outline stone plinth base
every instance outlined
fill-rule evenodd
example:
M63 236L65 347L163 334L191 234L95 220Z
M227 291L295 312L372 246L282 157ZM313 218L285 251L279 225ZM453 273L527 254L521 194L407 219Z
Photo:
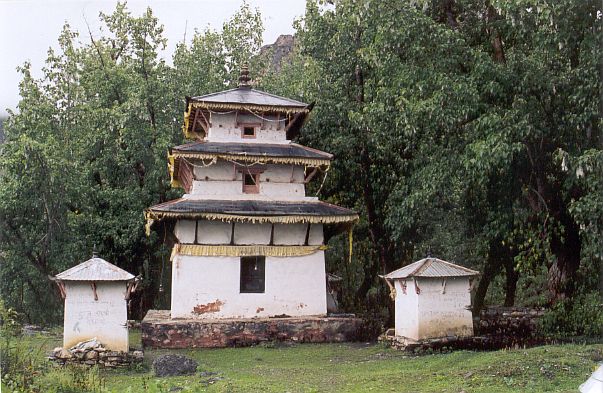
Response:
M355 341L363 320L352 316L322 317L317 316L299 317L243 319L216 319L212 320L190 319L170 319L170 310L150 310L141 323L142 339L143 346L155 348L190 348L203 347L208 348L246 346L268 341L286 341L304 343L317 343Z
M379 341L386 343L399 350L417 354L435 351L460 350L497 350L505 348L520 348L533 346L543 344L544 340L537 338L519 338L512 336L499 334L497 335L472 336L452 336L415 340L401 336L394 336L393 329L389 329L388 331L379 337Z

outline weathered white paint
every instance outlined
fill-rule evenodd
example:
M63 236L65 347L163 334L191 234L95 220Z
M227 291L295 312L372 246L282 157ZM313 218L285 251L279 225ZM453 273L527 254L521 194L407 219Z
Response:
M418 332L418 295L416 297L414 283L412 279L409 280L395 280L394 283L396 291L395 308L395 331L396 335L416 339L419 337ZM402 283L406 283L405 295L402 285Z
M234 243L238 245L265 245L270 244L272 224L268 223L261 224L247 223L235 223L234 236Z
M472 314L469 308L471 303L469 277L449 277L447 278L409 278L402 280L394 280L396 290L395 311L395 329L396 335L402 336L415 340L451 336L471 336L473 332ZM406 282L406 295L402 288L401 282ZM416 294L415 281L421 292Z
M196 224L195 220L178 220L175 226L174 233L180 243L194 243L195 237L195 232Z
M304 179L304 170L303 166L299 165L284 165L268 164L265 171L260 175L260 181L266 181L282 183L303 183Z
M197 231L197 244L220 244L227 245L231 243L232 229L232 223L226 222L206 220L198 220ZM235 226L235 239L234 244L270 244L270 224L237 223ZM308 224L302 223L298 224L274 224L273 245L305 245ZM190 244L194 243L195 237L195 220L177 220L174 232L180 243ZM322 224L311 224L308 239L308 245L321 245L323 242L323 229Z
M200 244L230 244L232 233L232 223L227 222L204 220L198 220L197 241Z
M174 258L172 270L172 295L171 314L172 318L242 318L265 317L284 314L292 316L319 315L326 315L326 294L324 252L318 251L310 255L297 257L266 257L265 270L265 293L240 293L240 257L195 257L178 255ZM215 311L200 313L195 311L196 307L198 311L209 308Z
M211 161L207 160L204 163L191 160L195 164L194 169L195 179L211 181L218 180L229 181L235 180L236 171L234 163L223 160L218 160L214 163L210 164Z
M125 297L127 284L123 281L96 282L96 289L98 300L94 300L94 294L90 282L80 281L64 281L65 287L64 339L63 344L64 348L69 348L78 343L95 337L108 349L118 351L128 351L127 307Z
M421 293L419 297L419 338L451 336L473 336L473 329L472 314L470 310L471 303L469 277L450 277L445 279L439 278L421 278L419 282Z
M260 182L260 189L259 193L252 194L243 192L242 179L238 179L235 181L193 181L192 193L204 199L238 199L264 199L303 200L305 197L305 184L293 183Z
M221 199L266 199L274 198L299 200L305 198L304 167L299 165L288 165L268 164L260 175L260 189L259 194L247 194L243 192L241 169L235 169L233 164L219 159L215 164L205 166L197 165L194 170L196 179L193 183L191 194L202 198ZM252 164L249 168L256 168Z
M307 231L308 224L274 224L274 236L273 241L275 245L304 245Z
M323 224L311 224L308 242L309 245L319 245L323 244L324 239L323 232Z
M258 117L248 114L239 114L236 118L237 124L235 124L235 113L222 114L212 114L210 120L211 126L208 133L207 140L215 142L228 142L251 143L255 142L272 143L289 143L286 137L284 122L280 120L280 129L277 128L276 116L261 116L274 121L263 121ZM256 138L242 138L242 132L244 124L251 124L256 125Z

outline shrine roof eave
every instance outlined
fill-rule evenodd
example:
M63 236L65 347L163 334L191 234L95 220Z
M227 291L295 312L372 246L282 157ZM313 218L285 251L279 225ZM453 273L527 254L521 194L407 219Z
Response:
M56 275L53 279L57 281L133 281L136 277L128 272L98 257L94 256L94 257L71 268Z
M244 200L194 200L181 198L148 208L145 212L148 232L153 222L165 219L204 219L231 222L276 223L288 224L301 223L331 224L341 226L351 226L359 219L358 214L352 210L320 201L304 202Z
M294 143L282 144L247 143L225 142L214 142L200 141L178 146L171 149L171 156L176 160L180 157L205 160L219 158L227 160L267 163L276 163L315 166L328 166L333 159L333 155L322 151Z
M232 89L195 97L187 97L187 106L198 107L219 110L247 109L249 110L268 111L292 113L298 113L307 111L307 104L299 101L246 87L240 87Z
M457 277L472 277L480 275L479 271L474 270L436 258L431 257L427 257L382 276L381 277L385 279L404 279L412 277L436 278Z

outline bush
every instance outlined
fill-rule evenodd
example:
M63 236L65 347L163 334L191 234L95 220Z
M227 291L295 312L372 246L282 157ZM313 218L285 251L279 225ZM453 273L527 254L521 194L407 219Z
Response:
M550 308L541 319L539 325L542 334L549 337L588 336L590 337L599 336L603 333L603 309L601 296L599 292L596 291L583 294L579 294L572 298L560 301Z

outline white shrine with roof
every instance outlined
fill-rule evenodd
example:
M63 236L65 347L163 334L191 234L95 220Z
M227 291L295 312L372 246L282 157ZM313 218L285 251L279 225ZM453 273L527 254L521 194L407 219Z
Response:
M390 288L392 297L395 301L395 335L410 342L428 339L454 336L459 337L473 336L473 324L471 308L471 291L473 279L480 274L476 271L432 257L428 257L418 261L382 276Z
M185 319L206 320L244 318L323 316L327 315L327 298L324 247L325 237L349 229L358 218L354 211L323 202L306 194L306 184L327 171L333 155L292 142L313 106L252 89L247 69L243 68L238 88L198 97L187 98L183 132L193 142L172 148L168 158L173 187L182 187L186 193L181 198L156 205L146 210L147 228L164 224L173 235L170 320Z
M136 288L138 278L124 270L108 262L94 254L90 259L56 275L53 279L58 285L61 295L65 301L63 346L66 350L78 343L96 338L106 349L124 352L128 352L127 302L131 294Z

